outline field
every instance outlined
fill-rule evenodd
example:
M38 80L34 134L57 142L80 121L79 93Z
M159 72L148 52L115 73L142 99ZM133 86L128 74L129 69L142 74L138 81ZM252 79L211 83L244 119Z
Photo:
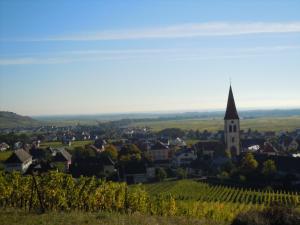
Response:
M218 118L214 119L195 119L173 120L152 121L146 122L142 122L134 123L129 126L133 127L137 127L146 126L151 127L155 131L159 131L166 128L180 128L186 130L190 129L203 131L204 130L212 131L223 130L224 122L222 118ZM290 117L273 117L263 118L247 119L241 120L241 129L246 130L250 128L253 130L264 131L282 131L280 130L290 131L300 127L300 116L292 116Z
M77 147L85 147L83 146L88 145L93 143L93 141L89 140L85 141L73 141L71 145L71 146L61 144L63 143L59 141L49 142L42 142L40 146L42 148L53 147L51 148L65 147L70 150L72 150Z
M150 196L154 196L158 194L167 195L171 194L176 200L187 201L210 202L223 202L230 203L253 204L258 204L268 206L273 202L277 202L283 205L297 205L300 201L300 193L281 191L267 191L248 189L234 188L230 187L218 186L214 186L201 182L190 180L180 180L178 181L168 181L160 183L149 184L143 185Z

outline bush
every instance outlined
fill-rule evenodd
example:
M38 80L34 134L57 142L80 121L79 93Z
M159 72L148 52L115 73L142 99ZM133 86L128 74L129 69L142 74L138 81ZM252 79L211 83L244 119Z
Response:
M240 213L234 220L231 225L269 225L268 221L263 216L260 212L254 211L247 211L249 212Z
M159 181L162 181L167 178L167 174L165 170L162 168L157 168L155 172L156 179Z
M234 220L231 225L299 225L300 223L300 212L295 210L295 209L287 207L275 205L268 208L260 212L261 211L250 211L243 213L239 214Z
M179 167L176 171L176 175L178 179L186 179L187 177L187 173L186 169L180 168Z

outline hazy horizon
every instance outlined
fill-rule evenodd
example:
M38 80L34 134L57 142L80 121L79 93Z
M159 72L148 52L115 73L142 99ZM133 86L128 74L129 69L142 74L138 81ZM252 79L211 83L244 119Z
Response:
M300 108L300 61L300 1L271 1L267 0L241 1L236 0L224 1L149 1L130 1L122 2L100 1L11 1L2 0L0 4L0 110L14 112L24 115L83 115L106 114L162 112L175 112L225 110L227 101L230 79L238 110L249 109L271 109Z

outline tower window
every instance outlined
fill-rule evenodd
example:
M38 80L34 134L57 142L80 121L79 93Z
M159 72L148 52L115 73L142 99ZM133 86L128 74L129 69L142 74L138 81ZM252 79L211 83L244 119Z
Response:
M232 143L236 142L235 141L235 138L233 136L232 138Z
M233 127L233 132L237 132L237 126L235 124Z
M229 131L231 134L232 130L232 125L229 125Z

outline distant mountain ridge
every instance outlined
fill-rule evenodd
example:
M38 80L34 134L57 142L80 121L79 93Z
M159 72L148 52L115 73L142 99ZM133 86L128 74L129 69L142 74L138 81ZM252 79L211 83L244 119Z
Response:
M0 129L9 128L18 128L35 127L45 125L65 126L72 125L80 124L89 125L96 125L100 122L118 121L126 124L131 123L137 122L156 121L179 120L198 119L223 119L225 112L223 111L194 112L170 113L127 113L112 114L78 115L45 116L34 116L32 117L19 115L15 113L11 112L4 111L0 111ZM283 117L300 116L300 109L277 109L275 110L249 110L239 111L239 114L242 120L245 119L250 119L266 117Z
M15 113L6 111L0 111L0 127L1 129L6 128L26 127L32 127L41 125L41 122L34 119L30 117L26 116L19 115Z

